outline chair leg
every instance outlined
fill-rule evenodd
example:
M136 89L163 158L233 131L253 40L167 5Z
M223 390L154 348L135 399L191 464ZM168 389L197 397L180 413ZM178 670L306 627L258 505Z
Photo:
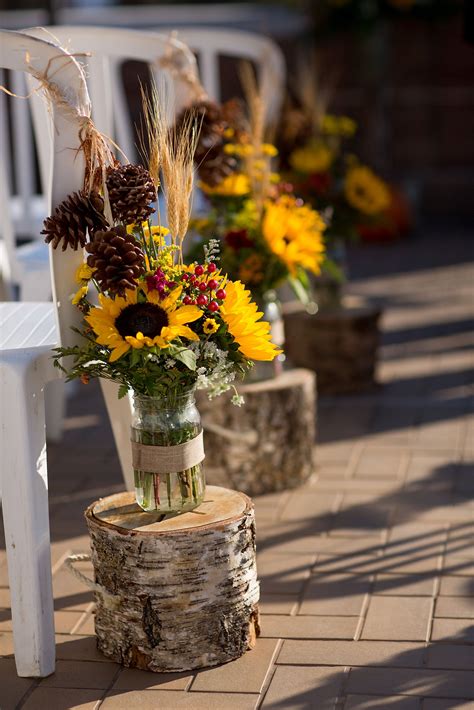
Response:
M2 363L0 374L0 387L4 404L0 441L3 460L2 491L2 502L12 609L13 630L16 666L18 675L24 677L46 677L55 671L55 645L48 500L43 384L36 362L23 368L16 355L16 362Z
M122 470L122 474L127 490L134 490L134 485L130 439L131 413L131 402L128 396L118 400L118 385L110 380L101 379L100 381L103 395L107 409Z
M66 411L66 386L63 378L50 381L46 387L45 394L46 430L47 440L51 442L56 443L60 441L63 433L63 427Z

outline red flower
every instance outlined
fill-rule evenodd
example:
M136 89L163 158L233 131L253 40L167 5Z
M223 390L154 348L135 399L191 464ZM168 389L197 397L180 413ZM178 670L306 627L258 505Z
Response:
M252 246L252 242L249 238L247 229L242 229L240 230L231 230L227 232L225 236L225 240L228 246L236 251L240 250L240 249Z
M328 192L331 185L332 179L330 173L324 172L326 173L315 173L310 175L307 179L307 189L317 194L323 195Z

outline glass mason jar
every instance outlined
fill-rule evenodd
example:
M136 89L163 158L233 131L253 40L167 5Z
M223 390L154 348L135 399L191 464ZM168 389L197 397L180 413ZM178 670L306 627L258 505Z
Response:
M263 312L262 321L268 322L270 326L271 341L283 350L284 342L284 328L281 304L275 290L269 290L264 292L262 296L255 298L259 311ZM249 379L255 381L269 379L276 376L282 372L285 355L281 354L270 362L265 362L257 361L254 365L249 374Z
M135 394L132 420L131 437L132 441L147 446L172 447L195 439L202 431L200 415L195 405L194 389L189 389L177 394L171 394L166 398L139 395ZM159 473L134 469L135 492L138 505L147 512L158 512L164 514L185 512L194 509L203 502L205 491L205 477L202 462L177 472Z
M329 270L312 279L313 294L319 310L322 311L338 309L342 306L343 298L343 287L347 279L348 264L347 263L347 250L345 240L340 237L330 237L327 248L327 257L333 263L337 270L337 272Z

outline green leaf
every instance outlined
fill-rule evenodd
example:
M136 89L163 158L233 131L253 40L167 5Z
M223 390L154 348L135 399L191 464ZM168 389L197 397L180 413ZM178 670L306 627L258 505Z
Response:
M307 304L309 301L309 295L307 290L298 278L290 276L289 281L290 285L294 292L296 296L303 304Z
M196 371L196 356L194 352L188 349L183 349L181 350L176 350L173 354L173 358L183 363L186 367L192 371Z
M127 385L122 383L119 388L118 393L118 399L121 399L125 397L128 393L129 389Z
M134 349L132 348L130 359L130 363L131 367L133 367L139 364L141 359L141 349Z

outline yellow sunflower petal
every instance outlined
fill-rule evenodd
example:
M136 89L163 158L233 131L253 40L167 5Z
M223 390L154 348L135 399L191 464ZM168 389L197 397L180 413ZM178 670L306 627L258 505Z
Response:
M117 360L123 355L130 349L130 344L126 343L128 342L123 341L121 344L114 348L109 358L109 362L113 362Z
M203 311L196 306L189 305L185 306L182 306L168 314L169 326L181 325L196 321L203 315Z
M239 345L239 349L245 357L254 360L272 361L282 351L270 341L270 325L264 321L259 322L263 314L259 312L255 303L251 301L250 293L240 281L228 281L226 287L227 297L221 308L221 316L226 323L229 331Z

